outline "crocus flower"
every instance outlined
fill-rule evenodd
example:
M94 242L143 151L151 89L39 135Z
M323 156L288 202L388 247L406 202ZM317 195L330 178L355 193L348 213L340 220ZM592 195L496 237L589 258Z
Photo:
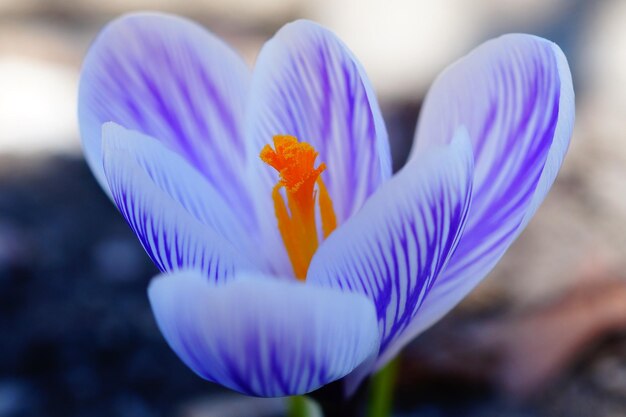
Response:
M169 345L190 368L204 378L246 394L268 396L304 394L345 376L350 386L387 363L407 343L458 303L492 268L530 220L552 185L569 143L574 119L574 99L571 77L565 57L557 45L532 35L512 34L489 41L449 67L437 78L425 101L408 163L392 177L387 131L370 82L356 58L334 34L312 22L298 21L285 26L262 48L253 71L223 42L191 21L161 14L134 14L109 23L92 45L83 66L79 96L80 129L88 164L162 274L150 283L148 294L156 320Z

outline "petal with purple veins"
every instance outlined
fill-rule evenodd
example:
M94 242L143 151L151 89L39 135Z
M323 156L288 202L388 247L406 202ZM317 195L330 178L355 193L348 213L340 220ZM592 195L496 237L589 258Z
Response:
M151 305L159 327L170 346L188 367L204 378L245 394L268 397L304 394L346 375L375 352L378 346L378 333L374 305L364 296L293 282L279 281L243 274L232 282L221 286L215 286L198 274L191 272L180 272L175 274L165 274L154 279L148 290Z
M147 140L138 133L129 131L113 124L107 124L103 130L103 163L106 181L114 202L137 236L147 253L161 271L175 271L181 269L196 269L215 282L225 282L238 272L257 269L246 253L208 225L208 218L198 217L199 213L192 213L173 197L181 198L189 205L188 195L183 197L184 187L178 188L167 183L168 179L162 176L163 171L153 170L148 163L156 161L142 160L128 148L119 145L120 141L128 139ZM229 220L223 216L222 221L226 224Z
M443 316L486 276L526 225L542 201L553 183L568 147L573 127L575 106L571 75L565 56L555 43L534 36L517 34L503 36L486 43L444 71L434 84L426 99L416 134L416 148L412 157L418 157L432 146L440 145L458 124L467 125L475 157L474 194L466 228L458 248L437 284L422 307L419 321L414 323L411 335L419 333Z
M261 50L253 75L247 125L250 138L250 159L257 157L263 146L271 142L274 135L283 134L291 135L314 146L319 153L319 160L328 167L322 176L333 202L339 225L361 208L365 201L392 173L387 133L374 92L362 67L345 45L330 31L312 22L300 20L284 26ZM260 177L259 198L265 205L265 212L273 213L271 191L277 180L276 174L259 160L250 166Z
M241 191L247 188L245 173L246 158L242 122L250 77L249 70L239 56L219 39L196 24L183 18L154 13L138 13L124 16L108 24L91 46L83 64L79 89L79 118L81 135L86 156L92 170L103 187L108 191L102 166L101 125L110 121L154 137L182 156L202 174L234 211L240 212L243 217L254 208L248 194Z
M411 162L368 200L360 211L332 234L321 246L313 257L306 280L315 285L324 285L364 294L372 299L376 305L381 337L380 356L386 357L388 351L398 349L397 341L416 319L420 307L437 281L441 272L455 249L462 233L471 199L472 176L473 172L471 148L465 129L460 128L452 144L425 153Z
M110 159L119 154L132 157L148 176L152 182L198 221L211 229L222 239L226 240L236 248L238 252L247 254L262 271L273 272L269 259L260 255L256 249L259 245L261 236L255 234L255 228L246 227L253 219L254 213L248 213L251 218L243 219L231 210L220 194L210 184L203 175L196 170L183 158L152 137L130 130L110 122L103 125L103 151Z

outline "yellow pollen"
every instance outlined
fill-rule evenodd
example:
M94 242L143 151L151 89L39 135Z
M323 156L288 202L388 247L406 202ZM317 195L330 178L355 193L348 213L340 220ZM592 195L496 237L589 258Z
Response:
M277 135L273 137L274 149L269 145L265 145L260 154L260 159L279 172L279 180L272 192L278 226L295 274L298 279L304 280L311 260L319 244L316 221L316 199L318 204L324 239L336 228L336 218L331 199L320 175L327 168L323 162L316 169L314 166L318 153L310 144L298 141L295 137L286 135ZM287 204L279 190L284 187L287 200Z

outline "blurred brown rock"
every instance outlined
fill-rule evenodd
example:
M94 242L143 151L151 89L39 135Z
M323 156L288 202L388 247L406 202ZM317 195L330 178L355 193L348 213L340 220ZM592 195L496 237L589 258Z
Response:
M425 334L411 347L407 349L406 362L412 372L407 372L402 381L403 385L419 384L432 379L461 381L468 385L501 392L514 399L526 399L540 394L566 375L590 349L598 346L609 337L626 329L626 283L605 269L584 271L576 285L562 295L542 304L529 307L523 311L499 317L483 319L464 319L457 317L448 318ZM620 357L602 361L595 368L596 380L607 381L598 383L605 389L626 393L626 369ZM619 383L618 378L624 379L624 383Z

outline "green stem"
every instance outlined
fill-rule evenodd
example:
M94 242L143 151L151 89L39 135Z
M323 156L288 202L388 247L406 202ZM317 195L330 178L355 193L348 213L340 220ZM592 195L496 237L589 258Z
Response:
M293 396L288 398L288 417L318 417L322 416L321 412L319 408L316 403L304 396Z
M395 385L398 364L398 360L394 359L389 363L374 376L371 381L369 399L367 413L367 417L389 417L391 414L393 398L393 393Z

